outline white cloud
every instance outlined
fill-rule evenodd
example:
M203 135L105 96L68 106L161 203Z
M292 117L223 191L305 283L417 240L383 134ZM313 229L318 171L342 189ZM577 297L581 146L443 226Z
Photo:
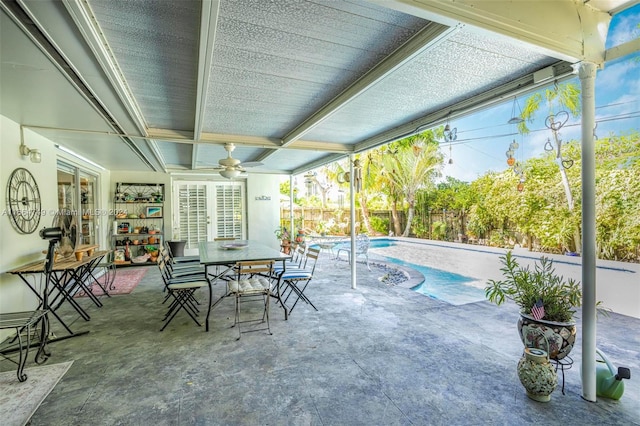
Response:
M640 66L634 61L629 60L625 60L606 67L597 73L596 82L597 87L602 88L608 91L616 91L624 87L626 93L628 93L627 88L631 88L634 93L640 94L639 84L637 76L640 70Z
M640 9L637 13L629 12L614 18L615 22L612 21L612 26L607 38L607 48L613 47L629 41L640 36L640 31L637 26L640 21Z

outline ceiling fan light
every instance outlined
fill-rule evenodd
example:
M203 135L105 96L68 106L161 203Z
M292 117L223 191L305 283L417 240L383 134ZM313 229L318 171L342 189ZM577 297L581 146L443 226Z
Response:
M236 169L225 169L220 171L220 175L228 179L232 179L239 176L241 173L241 171Z

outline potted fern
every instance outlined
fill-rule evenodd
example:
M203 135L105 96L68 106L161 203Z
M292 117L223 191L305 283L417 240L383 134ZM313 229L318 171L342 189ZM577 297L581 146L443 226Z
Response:
M510 250L501 257L503 280L489 280L484 290L489 301L501 306L508 298L520 306L520 318L518 322L518 329L523 344L528 347L539 347L545 349L548 341L549 355L551 359L559 360L567 356L573 347L576 337L576 324L573 317L582 300L582 293L580 283L572 279L565 279L556 273L551 259L544 257L536 262L534 268L520 266Z

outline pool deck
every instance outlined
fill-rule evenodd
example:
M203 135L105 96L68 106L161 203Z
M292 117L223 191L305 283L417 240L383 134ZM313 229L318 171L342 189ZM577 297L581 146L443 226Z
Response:
M89 310L93 319L85 323L64 306L60 311L76 331L90 330L90 334L53 343L50 364L74 360L73 365L32 417L31 425L336 425L532 425L536 424L589 425L640 425L640 319L615 313L597 320L598 345L617 366L631 367L632 376L620 401L599 398L595 404L581 399L580 362L581 347L580 323L577 344L571 354L575 365L566 371L564 396L558 386L547 404L528 399L515 373L523 349L515 327L519 311L512 302L499 307L485 301L455 306L421 295L402 285L388 285L380 280L384 271L373 265L371 273L362 263L357 263L357 289L351 289L348 262L331 260L324 252L307 293L319 311L303 303L297 306L287 322L275 302L272 306L271 336L263 331L244 334L239 342L233 324L233 299L225 300L214 309L209 333L181 313L163 332L159 332L166 308L157 267L149 267L144 279L131 294L102 299L105 307L98 309L85 298L78 301ZM483 253L427 245L405 251L417 261L472 276L490 268ZM243 304L243 316L261 316L260 308ZM224 292L223 284L215 286L216 297ZM0 362L0 369L11 370L14 365ZM206 304L206 291L197 295ZM454 265L465 264L465 271Z

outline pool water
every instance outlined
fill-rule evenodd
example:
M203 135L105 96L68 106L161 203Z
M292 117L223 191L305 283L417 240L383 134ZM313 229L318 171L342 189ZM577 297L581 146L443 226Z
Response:
M441 300L454 305L459 305L486 300L483 281L470 277L429 267L424 266L411 263L395 258L384 255L384 250L375 253L382 256L390 263L408 267L416 270L423 274L426 279L419 285L411 289L434 299ZM373 239L369 248L383 248L397 245L395 240L384 239Z

